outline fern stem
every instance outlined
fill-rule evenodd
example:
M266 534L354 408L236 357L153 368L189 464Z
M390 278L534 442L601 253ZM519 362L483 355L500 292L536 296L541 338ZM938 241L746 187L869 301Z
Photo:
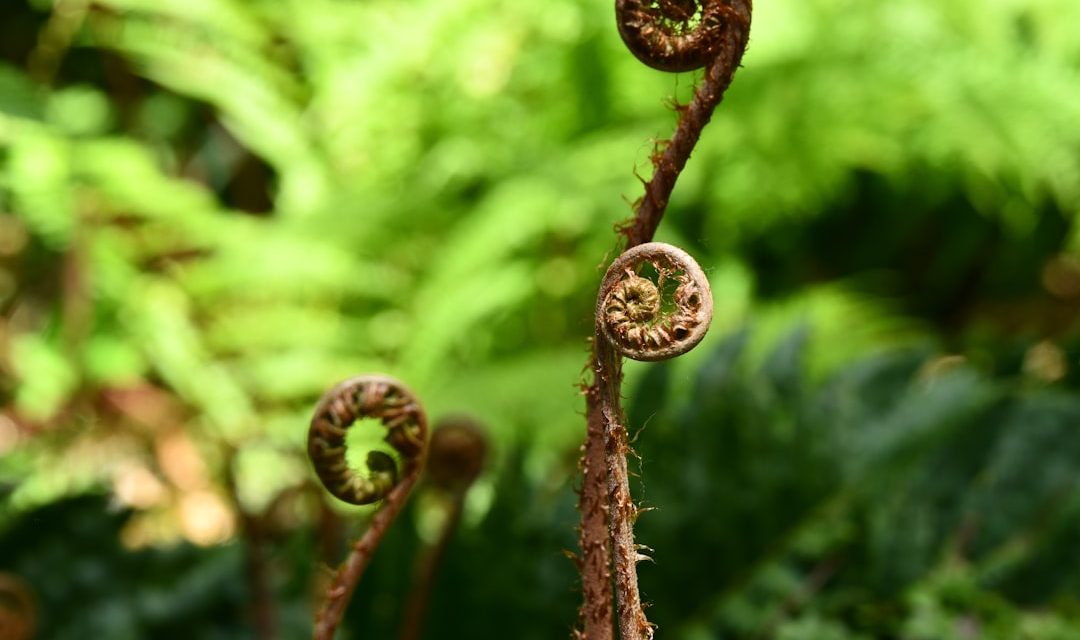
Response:
M580 613L582 630L577 635L588 640L606 640L612 636L611 582L613 574L621 640L649 640L655 632L645 615L641 603L636 570L638 555L632 529L636 513L629 488L626 459L629 448L621 400L621 355L602 329L601 316L608 276L598 298L597 318L591 365L593 380L585 393L587 401L587 433L582 464L581 517L580 541L582 552L581 569L584 600ZM726 19L714 56L691 103L681 110L675 134L665 148L654 157L654 172L637 204L634 217L618 228L625 238L624 251L650 242L663 216L675 184L701 134L731 82L740 63L748 41L752 6L750 0L723 0ZM619 8L628 4L620 0Z
M374 515L367 529L354 545L348 557L339 569L326 593L326 599L316 618L313 640L332 640L362 575L368 566L380 541L404 505L418 477L420 465L416 464L413 469L406 469L404 479L393 487L384 499L384 505Z
M700 137L702 131L711 119L713 112L720 103L740 64L748 42L752 7L751 0L727 0L736 20L731 20L724 33L717 57L707 66L703 79L690 104L680 109L681 115L675 132L664 150L654 161L654 173L645 187L645 194L637 204L635 215L622 229L627 241L625 249L651 241L660 223L678 178Z

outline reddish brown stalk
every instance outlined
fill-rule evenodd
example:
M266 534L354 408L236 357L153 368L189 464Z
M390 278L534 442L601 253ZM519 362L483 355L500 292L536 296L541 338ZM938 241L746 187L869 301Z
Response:
M581 465L583 476L579 505L582 520L579 531L579 543L582 555L579 561L582 580L583 602L579 612L580 629L575 636L589 640L613 640L613 601L611 579L611 558L608 514L605 422L602 407L604 403L600 396L602 385L595 381L609 375L617 376L614 384L617 389L621 375L617 364L611 369L600 366L598 353L593 364L595 382L586 390L587 418L587 433ZM595 350L602 349L598 341Z
M645 188L645 194L637 204L635 215L622 229L627 241L626 248L651 241L662 218L679 175L685 166L702 132L731 82L741 62L749 37L751 11L751 0L727 0L734 18L727 24L717 56L707 67L701 83L692 101L682 112L676 131L658 159L654 163L654 173Z
M582 582L584 601L580 611L582 630L577 636L590 640L607 640L612 637L612 610L611 579L614 574L620 640L648 640L655 634L642 609L636 571L638 553L632 530L636 512L629 490L626 458L629 448L620 397L621 383L621 356L605 335L601 321L610 271L599 296L592 362L593 382L586 390L588 427L583 460L583 480L580 505L581 515ZM650 242L661 220L677 180L701 134L730 83L741 61L749 37L751 0L723 0L726 19L722 35L691 104L680 110L681 116L674 136L654 160L654 172L637 204L634 218L619 228L626 239L626 250Z
M626 457L629 447L619 396L621 384L621 358L609 342L602 340L597 342L596 353L597 361L608 370L616 372L616 384L603 384L600 389L601 413L605 426L605 462L608 476L607 503L610 514L610 536L612 543L616 599L618 610L619 638L624 639L653 638L653 628L645 616L640 599L636 572L637 550L633 534L633 526L635 507L630 496Z
M384 504L380 510L376 512L364 534L357 540L344 564L340 567L326 594L326 600L316 618L313 638L317 640L332 640L362 575L368 566L379 543L393 521L404 505L417 478L420 466L416 464L414 469L406 469L404 478L386 495Z

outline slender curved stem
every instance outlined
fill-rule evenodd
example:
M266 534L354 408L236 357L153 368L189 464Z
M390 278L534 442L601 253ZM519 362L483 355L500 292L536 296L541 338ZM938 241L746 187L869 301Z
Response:
M677 180L714 111L721 101L741 62L749 37L752 5L751 0L728 0L730 7L739 18L725 32L715 60L709 65L691 103L683 109L675 132L663 152L654 162L654 173L645 188L645 194L637 204L635 215L622 229L627 241L625 249L651 241L666 209Z
M629 448L620 396L622 375L620 355L605 338L598 322L595 333L591 366L593 381L586 391L588 428L583 460L583 482L580 505L582 517L580 534L584 602L581 608L581 623L585 640L606 640L611 637L611 580L613 575L621 640L649 640L655 633L642 608L636 570L638 555L632 529L636 511L629 489L626 458ZM703 79L691 103L682 110L676 131L664 150L654 160L654 171L643 196L636 204L634 217L619 228L629 249L650 241L660 223L677 180L712 113L720 102L740 63L748 41L752 6L751 0L726 0L734 18L725 30L715 58L706 68Z
M413 464L406 467L405 474L401 481L392 488L385 498L385 503L374 515L367 529L354 545L348 557L338 570L326 594L326 599L315 620L314 640L332 640L359 581L368 566L379 543L393 521L404 505L418 477L421 465Z

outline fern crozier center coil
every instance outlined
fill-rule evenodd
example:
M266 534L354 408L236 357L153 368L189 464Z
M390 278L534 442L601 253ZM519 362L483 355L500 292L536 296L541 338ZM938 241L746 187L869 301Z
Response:
M708 281L700 267L687 253L670 244L654 242L632 247L617 258L607 271L598 296L596 315L602 334L624 356L635 360L652 361L672 358L688 351L701 341L708 330L712 317L712 296ZM641 275L636 270L647 264L657 273L657 283ZM669 304L663 303L664 291L671 288L673 282L674 287Z

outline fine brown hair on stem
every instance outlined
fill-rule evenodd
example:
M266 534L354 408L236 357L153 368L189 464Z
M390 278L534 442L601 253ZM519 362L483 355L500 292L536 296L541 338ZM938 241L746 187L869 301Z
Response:
M673 317L656 322L648 312L654 295L637 272L620 265L607 273L598 300L591 364L593 379L586 389L587 433L581 465L583 476L580 497L581 524L579 528L583 598L576 637L591 640L609 640L614 637L613 604L617 604L620 640L652 639L655 631L643 612L637 583L636 562L641 558L633 539L632 526L637 514L629 492L626 458L629 448L621 403L622 355L618 343L635 348L678 342L693 347L703 334L708 321L690 324L678 315L689 309L704 312L706 299L711 313L711 293L687 270L662 261L652 265L661 279L670 268L678 275ZM678 109L680 117L674 136L653 155L654 170L631 220L619 226L627 251L650 242L664 214L677 179L739 66L748 41L752 7L751 0L615 0L619 32L636 57L660 70L681 71L704 65L705 73L690 105ZM651 359L673 356L678 349L665 347L668 354ZM656 297L664 293L657 282Z
M367 504L383 500L382 508L375 513L367 529L355 543L348 557L336 574L325 596L325 601L315 618L314 640L331 640L360 579L382 537L403 506L422 468L426 449L427 421L422 407L414 394L399 381L383 375L363 375L344 381L325 394L316 408L309 431L308 452L319 478L328 491L336 497L351 504ZM368 476L360 476L347 464L345 438L350 425L363 418L379 419L387 432L384 440L400 455L402 468L400 474L392 457L384 452L370 452L367 457Z
M609 267L598 293L594 350L597 358L598 406L597 415L603 420L609 538L612 546L615 592L618 611L620 638L632 639L651 638L654 630L644 614L637 582L636 565L641 558L631 529L638 513L630 495L626 458L629 448L620 397L621 369L620 356L647 361L663 360L681 355L698 344L707 331L712 319L712 296L710 287L699 265L681 249L665 243L651 242L628 249ZM649 268L657 275L655 283L637 272ZM667 282L675 284L670 301L663 300Z
M421 638L428 604L439 567L462 516L468 491L483 470L488 454L488 439L483 428L476 421L464 416L441 418L432 432L425 472L425 484L434 493L443 511L443 520L437 538L424 546L417 558L408 600L404 612L399 640L417 640Z

